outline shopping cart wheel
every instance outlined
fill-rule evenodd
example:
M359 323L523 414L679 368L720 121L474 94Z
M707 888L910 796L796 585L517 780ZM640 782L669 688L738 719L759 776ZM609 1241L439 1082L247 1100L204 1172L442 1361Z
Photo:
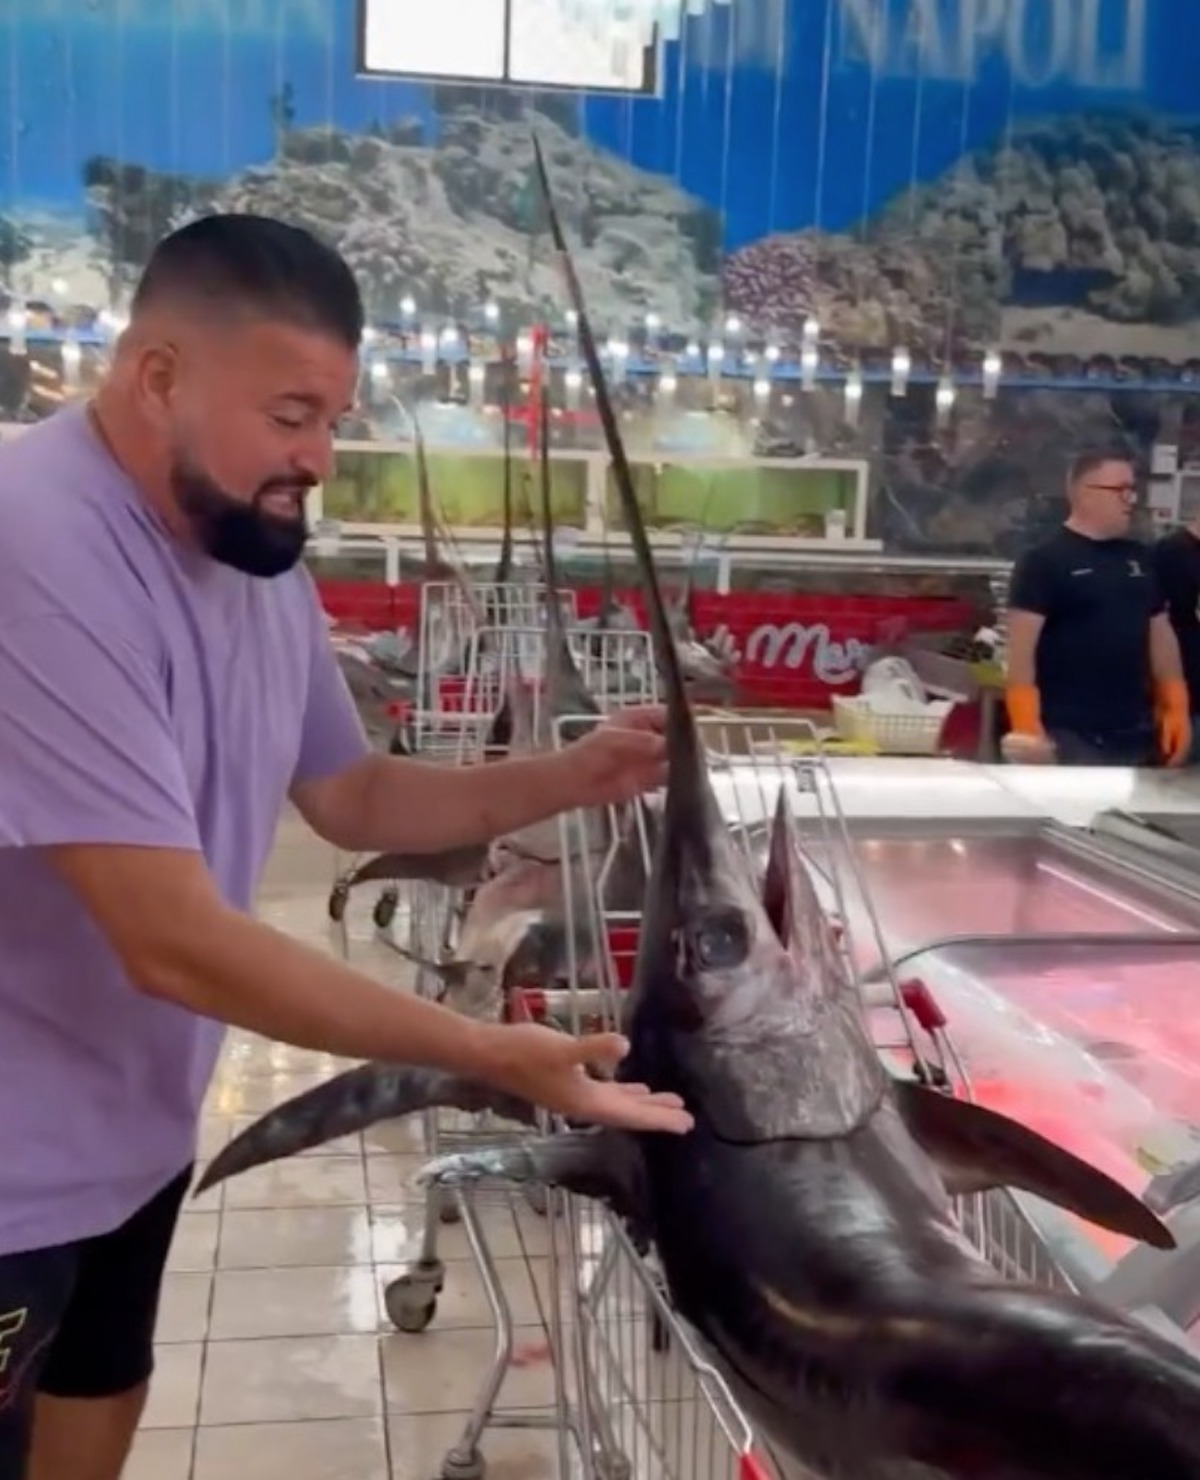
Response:
M482 1480L486 1472L486 1459L477 1449L473 1454L467 1455L452 1452L444 1458L439 1480Z
M398 1331L417 1335L427 1329L436 1314L438 1294L442 1286L442 1277L433 1275L432 1271L416 1270L401 1276L384 1288L384 1301L387 1315Z
M329 897L327 906L329 918L336 923L340 923L344 917L349 891L347 884L343 881L339 881L332 888Z
M373 910L373 920L378 929L385 930L392 924L398 907L399 897L398 889L390 887L383 891L377 900Z

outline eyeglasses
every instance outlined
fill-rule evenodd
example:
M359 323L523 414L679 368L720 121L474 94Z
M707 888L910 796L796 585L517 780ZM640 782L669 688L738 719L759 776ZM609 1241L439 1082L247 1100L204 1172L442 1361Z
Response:
M1137 487L1136 483L1106 484L1091 482L1087 486L1097 491L1111 492L1127 497L1134 497L1137 493Z

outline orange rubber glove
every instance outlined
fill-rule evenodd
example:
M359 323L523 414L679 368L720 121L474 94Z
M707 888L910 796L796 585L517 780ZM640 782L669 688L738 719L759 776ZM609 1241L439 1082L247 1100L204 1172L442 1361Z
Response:
M1034 685L1010 685L1005 692L1006 708L1012 733L1036 737L1044 735L1040 713L1040 693Z
M1192 738L1189 693L1186 683L1180 679L1160 681L1155 687L1155 708L1158 739L1163 758L1167 765L1181 765L1190 753Z

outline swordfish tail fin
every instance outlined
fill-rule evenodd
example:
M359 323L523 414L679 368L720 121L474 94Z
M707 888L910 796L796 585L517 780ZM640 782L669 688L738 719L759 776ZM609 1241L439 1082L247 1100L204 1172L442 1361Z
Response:
M435 1108L451 1108L470 1113L488 1111L521 1124L535 1124L535 1112L529 1103L493 1090L479 1082L423 1067L366 1063L345 1072L276 1106L235 1137L209 1164L195 1188L195 1197L230 1177L367 1128L376 1123Z

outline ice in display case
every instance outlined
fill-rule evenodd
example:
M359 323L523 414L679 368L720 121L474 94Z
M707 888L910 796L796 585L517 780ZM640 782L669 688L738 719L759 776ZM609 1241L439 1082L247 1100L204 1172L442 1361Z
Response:
M922 981L939 1003L978 1102L1014 1117L1106 1171L1142 1196L1200 1161L1200 933L1167 930L1157 938L1112 932L1086 941L1075 936L951 941L912 952L901 962L901 979ZM1179 1248L1166 1254L1136 1245L1023 1193L1017 1196L1076 1285L1090 1286L1128 1308L1158 1313L1200 1347L1200 1198L1168 1214Z

